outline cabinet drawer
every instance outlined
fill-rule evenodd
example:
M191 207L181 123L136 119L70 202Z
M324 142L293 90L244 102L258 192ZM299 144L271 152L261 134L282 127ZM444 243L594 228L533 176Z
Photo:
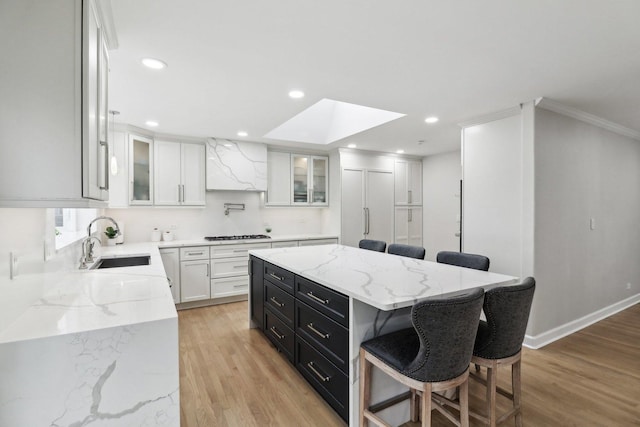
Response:
M215 298L238 295L248 295L249 277L247 275L238 277L211 279L211 297Z
M238 257L234 258L211 259L212 278L219 278L230 277L248 274L248 262L246 257Z
M327 316L344 326L348 328L349 314L349 297L331 290L321 285L298 276L295 277L296 287L296 297Z
M272 264L265 262L265 266L264 277L270 281L283 289L292 295L294 292L294 274L286 270Z
M348 365L349 334L346 328L305 304L296 300L296 310L295 314L296 330L297 335L302 337L344 372L347 373Z
M298 241L281 241L277 242L272 242L271 245L272 248L278 248L297 247L298 245Z
M297 362L296 367L307 380L311 384L345 421L348 421L349 393L348 385L349 383L348 376L346 375L305 341L299 337L296 341L296 346Z
M221 245L217 245L211 246L211 258L243 257L248 260L248 251L255 249L267 249L271 247L270 243L249 243L247 244L239 244Z
M180 260L183 261L205 259L209 258L209 246L200 246L198 247L188 247L180 248Z
M288 327L276 316L268 309L265 309L264 313L265 317L264 321L265 327L265 333L269 340L275 345L277 349L284 353L291 363L294 364L294 346L295 340L293 331Z
M331 239L325 239L305 240L299 241L298 247L299 246L309 246L320 245L337 244L337 239L333 238L329 238Z
M264 283L265 286L264 291L264 299L265 307L270 308L272 312L279 316L287 325L289 327L293 329L294 325L294 297L288 294L278 287L265 280Z

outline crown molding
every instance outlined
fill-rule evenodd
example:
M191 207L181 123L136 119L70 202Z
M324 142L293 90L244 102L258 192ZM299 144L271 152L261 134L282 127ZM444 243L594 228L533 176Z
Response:
M539 98L536 102L536 106L556 113L570 117L575 119L610 131L629 138L640 141L640 132L626 127L586 112L570 107L548 98Z

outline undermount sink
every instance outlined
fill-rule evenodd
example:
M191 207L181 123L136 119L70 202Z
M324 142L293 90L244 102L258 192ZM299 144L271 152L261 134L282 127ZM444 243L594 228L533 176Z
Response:
M141 266L150 265L150 255L144 255L142 256L121 257L111 258L103 258L98 261L91 269L117 268L122 267Z

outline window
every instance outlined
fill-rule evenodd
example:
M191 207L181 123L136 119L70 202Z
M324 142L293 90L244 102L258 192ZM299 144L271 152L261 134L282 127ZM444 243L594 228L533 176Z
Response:
M53 211L55 230L55 246L56 250L60 249L86 236L86 228L90 221L97 216L97 209L78 209L56 208Z

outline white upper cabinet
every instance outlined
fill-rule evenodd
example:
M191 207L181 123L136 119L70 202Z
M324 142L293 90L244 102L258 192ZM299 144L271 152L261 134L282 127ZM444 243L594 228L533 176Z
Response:
M154 205L205 205L205 150L204 145L155 140L154 145Z
M2 2L0 33L3 66L0 90L3 100L13 100L0 116L0 156L5 162L0 171L0 206L40 206L73 207L104 206L100 201L108 200L107 110L108 53L101 18L94 1L63 0L52 2L44 2L37 0L10 0Z
M309 205L324 206L328 205L328 157L291 154L291 192L293 205Z
M207 169L206 176L206 190L230 190L267 191L267 150L264 144L223 140L217 140L211 137L206 144Z
M154 177L153 170L153 151L154 147L153 140L149 138L133 134L129 134L129 178L130 182L129 191L129 204L134 205L153 205L153 200Z
M268 182L267 191L265 199L267 205L284 206L291 204L291 157L290 153L269 151L267 156L268 160Z
M422 162L419 160L395 159L395 166L394 176L395 186L395 205L422 205Z

